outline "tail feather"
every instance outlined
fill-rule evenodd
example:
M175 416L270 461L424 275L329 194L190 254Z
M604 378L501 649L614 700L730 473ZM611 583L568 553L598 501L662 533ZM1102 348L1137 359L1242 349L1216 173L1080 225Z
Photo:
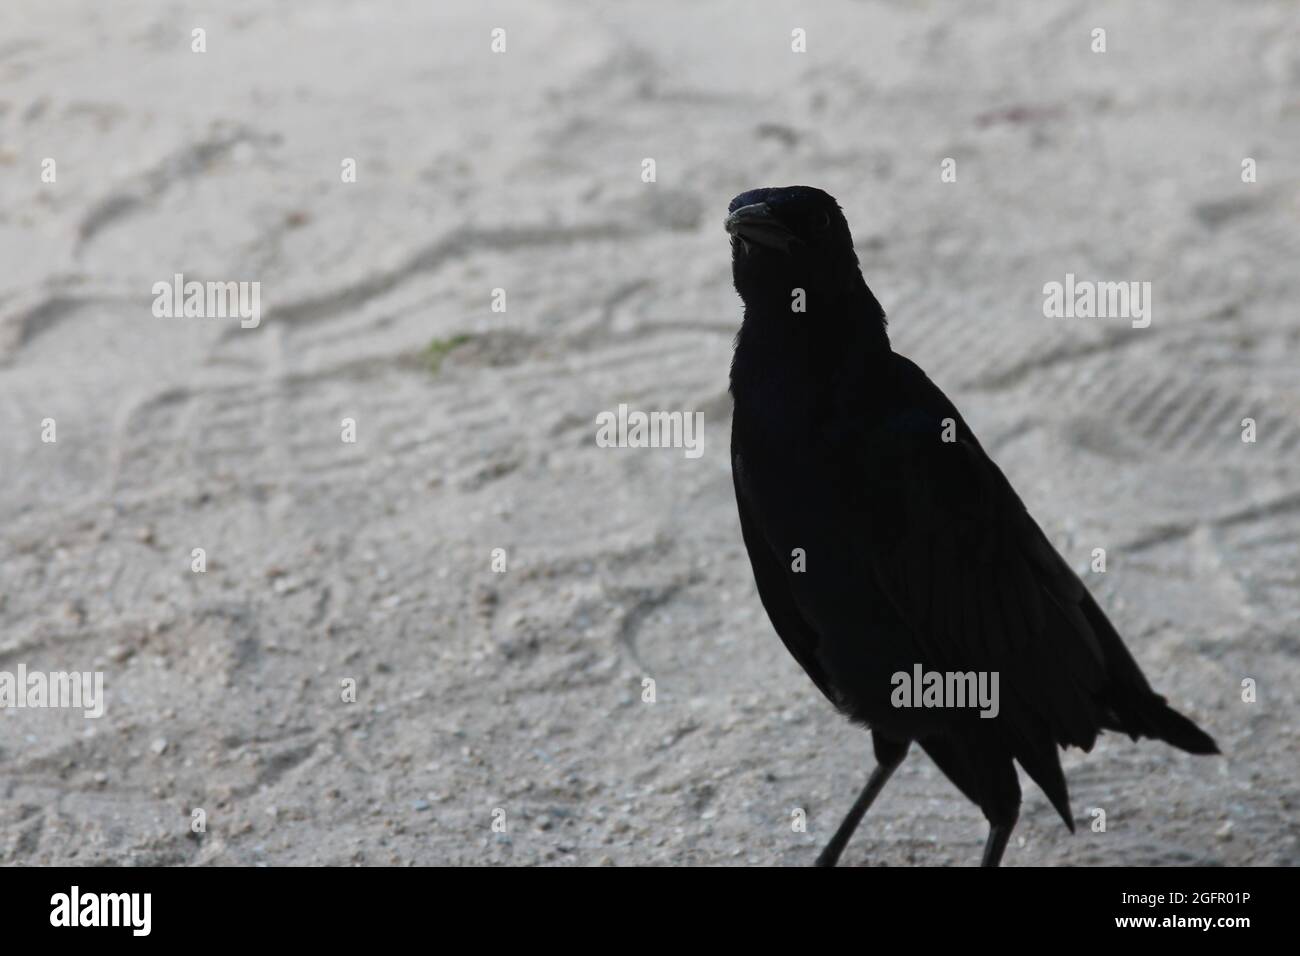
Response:
M1033 741L1025 740L1016 754L1016 759L1047 797L1069 830L1074 833L1075 826L1069 801L1068 788L1059 757L1059 750L1050 737L1043 736Z
M1163 697L1153 694L1147 702L1143 714L1150 729L1145 735L1165 741L1187 752L1194 754L1216 754L1221 753L1215 741L1191 720L1168 705Z
M1103 719L1103 726L1128 734L1134 738L1145 737L1164 741L1192 754L1220 754L1216 742L1192 721L1169 706L1164 697L1154 692L1112 625L1090 595L1084 592L1082 607L1099 640L1106 658L1107 675L1111 683L1110 693L1107 701L1116 719Z

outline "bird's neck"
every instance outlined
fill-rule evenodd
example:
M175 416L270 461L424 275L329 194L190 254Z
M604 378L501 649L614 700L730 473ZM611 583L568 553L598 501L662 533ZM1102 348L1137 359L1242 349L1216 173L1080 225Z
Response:
M731 376L733 394L752 386L765 391L785 383L802 387L830 387L842 369L851 368L855 374L870 373L871 366L886 361L891 353L884 312L860 275L857 282L833 296L809 294L807 312L793 312L783 299L765 295L746 302L745 315L737 341Z

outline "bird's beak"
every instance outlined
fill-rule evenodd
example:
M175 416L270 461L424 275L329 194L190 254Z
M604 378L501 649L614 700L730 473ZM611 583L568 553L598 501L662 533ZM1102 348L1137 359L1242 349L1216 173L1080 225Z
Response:
M740 207L729 214L724 222L725 229L731 235L739 238L747 244L752 243L784 252L788 252L796 237L775 217L767 204L761 202Z

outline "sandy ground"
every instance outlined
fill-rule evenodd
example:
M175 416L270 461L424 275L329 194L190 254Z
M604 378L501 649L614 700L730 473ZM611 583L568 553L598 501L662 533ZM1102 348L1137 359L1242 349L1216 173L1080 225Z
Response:
M1079 833L1072 838L1031 784L1007 864L1297 864L1300 523L1300 21L1292 3L592 3L324 2L118 3L20 0L0 10L0 670L103 670L108 711L97 721L63 709L0 711L0 862L24 864L794 864L810 862L872 766L867 736L838 719L783 649L761 610L741 542L730 483L726 375L739 314L721 221L729 197L750 186L809 182L840 198L896 344L953 396L1041 522L1098 593L1156 686L1215 735L1227 756L1210 760L1113 737L1065 759ZM986 833L982 816L915 751L849 846L846 864L974 864ZM597 448L594 417L619 405L705 412L704 452ZM1042 286L1065 277L1153 283L1153 321L1043 318ZM153 317L151 287L179 272L196 279L261 281L263 320ZM1093 548L1107 548L1106 574L1087 571ZM942 158L957 159L957 183L940 183ZM207 53L191 53L191 28L207 29ZM506 53L490 51L491 28L506 28ZM1107 29L1107 52L1090 51L1092 28ZM1258 182L1241 182L1242 158L1257 160ZM1240 441L1245 416L1258 420L1258 441ZM807 53L790 51L793 28L807 30ZM357 160L357 182L340 182L343 159ZM341 419L356 419L357 442L341 441ZM491 311L492 289L507 289L507 311ZM57 442L41 442L42 419L55 418ZM656 159L657 182L641 182L644 157ZM1242 679L1258 681L1258 700L1242 702Z

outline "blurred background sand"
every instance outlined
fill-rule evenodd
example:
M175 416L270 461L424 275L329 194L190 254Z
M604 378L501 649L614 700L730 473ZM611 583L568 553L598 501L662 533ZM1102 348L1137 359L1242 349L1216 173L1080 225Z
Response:
M739 316L721 220L731 196L754 185L816 184L840 198L895 343L949 392L1063 553L1084 573L1094 548L1107 548L1108 572L1085 575L1158 689L1215 735L1227 756L1213 761L1107 735L1091 755L1066 754L1077 836L1030 785L1006 864L1297 863L1300 522L1300 20L1295 3L698 3L494 2L122 3L10 0L0 21L0 669L103 670L109 702L100 721L56 710L0 711L0 863L225 864L810 863L872 766L868 737L837 718L782 648L758 602L735 516L728 456L727 364ZM845 864L974 864L985 821L916 750L850 844ZM1152 282L1154 323L1042 317L1042 286L1070 272L1082 279ZM261 281L263 322L153 317L151 285L180 271L189 279ZM618 407L705 412L704 454L595 447L595 416ZM1239 440L1244 416L1258 420L1258 442ZM957 183L940 183L942 158L957 160ZM1258 183L1241 182L1242 158L1258 161ZM207 53L190 52L192 28L207 30ZM1258 680L1258 702L1241 702L1242 679ZM207 833L189 832L194 807L207 811ZM793 28L807 30L807 53L790 52ZM341 419L356 419L356 444L340 441ZM490 52L492 28L506 29L506 53ZM1091 833L1092 808L1106 809L1107 832ZM1107 29L1107 52L1091 52L1093 28ZM40 442L45 417L57 420L57 443ZM492 573L492 549L506 549L508 572ZM43 158L57 160L57 182L40 181ZM357 182L339 181L344 158L356 159ZM340 701L345 678L358 681L357 703ZM644 157L656 159L657 182L640 181ZM793 809L808 812L808 833L792 832ZM195 547L206 549L207 572L190 572ZM496 287L507 290L507 312L489 310Z

